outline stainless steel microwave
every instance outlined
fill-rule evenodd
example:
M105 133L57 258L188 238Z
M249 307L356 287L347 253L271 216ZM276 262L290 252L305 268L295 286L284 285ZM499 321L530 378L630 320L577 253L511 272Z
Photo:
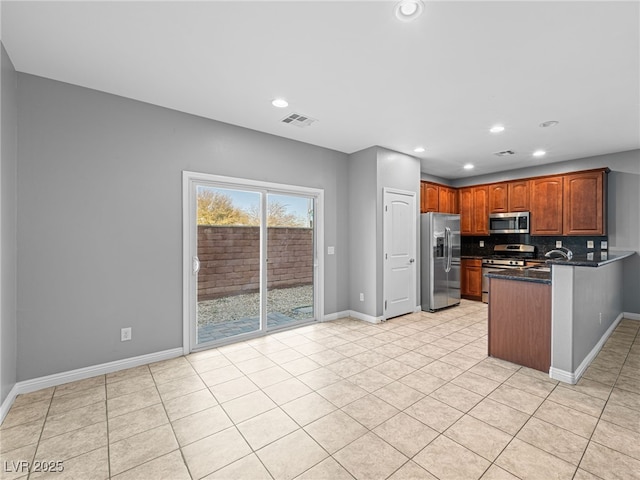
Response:
M530 229L529 221L530 219L530 212L511 212L509 213L494 213L489 215L489 234L529 233Z

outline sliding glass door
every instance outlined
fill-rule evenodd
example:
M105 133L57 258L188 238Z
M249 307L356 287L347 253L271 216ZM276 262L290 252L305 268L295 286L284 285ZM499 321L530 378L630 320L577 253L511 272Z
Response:
M271 329L290 324L294 322L314 319L314 230L313 225L314 197L277 194L267 194L267 328Z
M185 239L185 346L185 352L247 338L274 330L298 325L317 319L319 299L317 284L321 273L319 258L318 223L322 192L317 190L255 182L185 172L183 182L184 189Z

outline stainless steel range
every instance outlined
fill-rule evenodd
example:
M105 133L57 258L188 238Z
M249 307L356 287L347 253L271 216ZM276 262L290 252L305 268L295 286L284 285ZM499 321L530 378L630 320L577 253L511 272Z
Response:
M501 244L494 247L493 256L482 258L482 301L488 304L489 279L484 275L492 271L507 269L516 269L525 267L527 261L536 258L536 247L532 245L520 244Z

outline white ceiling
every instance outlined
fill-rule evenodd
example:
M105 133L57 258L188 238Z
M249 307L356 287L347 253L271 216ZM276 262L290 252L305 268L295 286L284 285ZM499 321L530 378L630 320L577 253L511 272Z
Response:
M349 153L376 145L420 157L423 172L449 179L640 148L640 3L636 1L427 2L423 16L410 23L400 22L393 16L394 1L297 1L101 2L2 2L2 40L17 70L74 84ZM295 111L319 120L305 129L279 122L282 118ZM273 97L285 97L291 106L279 110L270 104ZM492 135L487 130L498 122L507 128L502 134ZM514 149L516 156L499 158L492 152ZM541 147L549 152L543 159L532 158L531 153ZM550 119L561 122L554 128L541 128L537 125ZM461 168L469 161L477 166L470 173ZM412 152L418 144L427 148L422 154Z

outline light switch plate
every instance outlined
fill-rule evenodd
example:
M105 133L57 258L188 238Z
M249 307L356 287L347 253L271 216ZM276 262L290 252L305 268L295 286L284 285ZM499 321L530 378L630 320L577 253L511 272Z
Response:
M606 241L602 241L600 242L601 244L601 250L607 250L608 248L608 242Z
M592 252L588 252L587 255L587 260L593 260L594 258L594 253Z
M481 240L479 242L479 247L483 247L485 246L485 242Z
M555 247L557 248L561 248L562 246L562 241L558 240L560 241L556 241L555 243Z
M592 240L588 240L587 243L587 249L593 249L594 247L594 242Z

